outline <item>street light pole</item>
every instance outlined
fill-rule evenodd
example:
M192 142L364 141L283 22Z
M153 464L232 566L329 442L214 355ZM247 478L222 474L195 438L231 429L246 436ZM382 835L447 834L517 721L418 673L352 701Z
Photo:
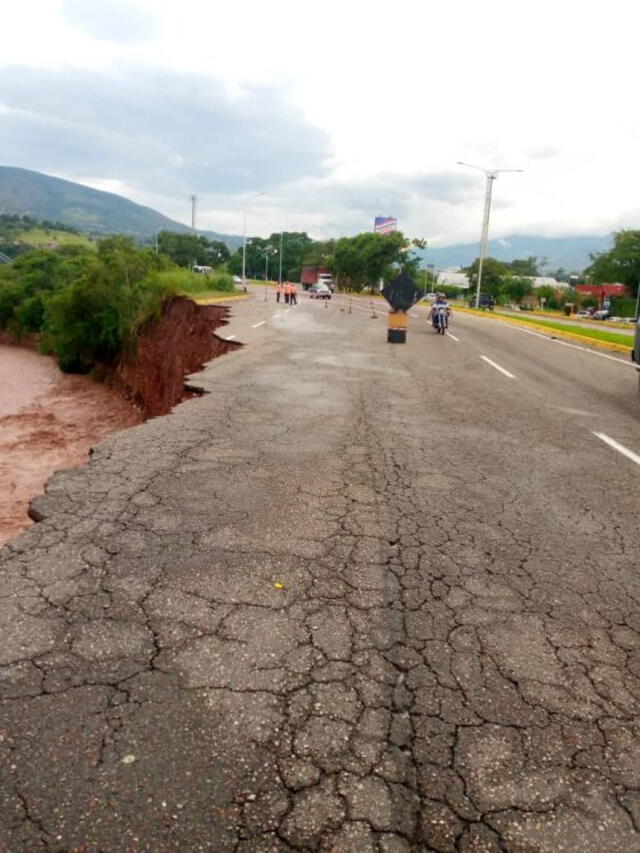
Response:
M476 294L475 307L479 309L483 266L486 255L488 239L488 235L493 183L501 172L522 172L522 169L506 169L488 170L482 167L460 161L456 161L458 165L462 165L482 171L486 177L486 185L483 218L480 246L479 262Z
M242 266L242 279L243 291L247 291L246 282L246 255L247 233L247 211L249 203L256 198L265 195L265 192L261 192L249 197L244 203L243 230L243 243Z
M282 282L282 275L283 253L283 233L281 230L280 241L280 247L279 270L279 280L280 285Z

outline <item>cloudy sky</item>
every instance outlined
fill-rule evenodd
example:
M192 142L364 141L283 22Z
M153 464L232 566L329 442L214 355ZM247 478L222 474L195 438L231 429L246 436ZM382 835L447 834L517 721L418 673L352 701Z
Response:
M423 0L324 0L320 3L285 0L210 3L194 0L20 0L4 8L0 77L0 164L33 169L116 192L182 221L189 221L191 192L199 197L198 227L241 234L243 203L253 194L265 192L249 205L249 233L304 229L317 238L370 230L375 214L396 215L403 231L444 245L478 238L485 181L481 173L455 165L461 160L491 168L523 169L522 174L503 174L495 184L491 235L522 233L551 235L605 233L619 227L640 227L640 114L638 104L637 26L630 0L610 0L607 4L546 0L460 0L456 3L428 3Z

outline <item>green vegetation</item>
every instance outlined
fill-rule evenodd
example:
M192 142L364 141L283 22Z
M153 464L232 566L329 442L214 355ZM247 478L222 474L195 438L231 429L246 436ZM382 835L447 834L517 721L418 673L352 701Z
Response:
M70 245L79 245L90 247L94 245L85 235L63 230L53 228L33 227L18 233L17 237L17 241L32 247L37 247L48 246L54 244L57 246Z
M215 240L208 240L206 237L190 233L178 233L165 230L159 232L157 236L158 251L168 256L179 266L190 267L195 264L200 265L208 265L213 267L226 262L230 256L229 251L225 243Z
M16 214L0 214L0 251L9 257L14 258L34 247L52 244L63 245L70 244L91 245L90 240L75 229L58 222L36 220L29 216L24 216Z
M226 273L216 273L209 275L196 274L186 270L173 269L156 274L156 278L170 286L174 292L189 295L199 295L205 292L234 292L233 276Z
M347 289L359 291L368 286L374 289L381 278L387 280L401 272L405 272L415 280L418 275L419 257L409 250L413 247L425 248L425 241L407 239L400 231L389 234L379 234L371 232L365 232L350 238L346 237L337 240L331 267L339 285Z
M246 277L264 280L267 272L270 280L278 279L281 265L280 252L282 248L282 278L299 282L303 263L327 263L329 256L322 252L325 243L313 241L305 232L274 232L268 238L252 237L247 239L246 254ZM230 273L241 276L243 250L240 246L231 257L227 266Z
M409 249L425 247L426 243L421 240L409 240L400 232L384 235L367 232L337 240L314 241L304 232L271 233L268 239L254 237L247 240L246 255L246 277L257 279L278 279L280 270L280 252L282 247L282 275L284 279L299 281L303 264L323 265L329 268L335 276L338 286L347 290L360 291L366 287L377 289L380 278L388 279L402 271L408 272L414 279L418 278L419 258ZM242 271L242 247L231 256L227 265L228 271L239 276Z
M632 297L636 296L640 281L640 230L624 229L614 233L614 245L609 251L591 255L592 264L585 272L589 280L597 284L604 283L621 283L627 287Z
M13 265L0 265L0 329L8 329L19 338L32 334L38 335L42 351L55 355L62 370L69 372L87 373L98 365L113 365L123 352L133 352L139 329L159 317L166 300L176 294L216 290L225 292L233 289L233 279L227 274L205 276L178 269L170 258L149 249L138 249L131 238L113 237L100 241L96 251L85 245L66 245L57 250L43 249L32 250L17 257Z

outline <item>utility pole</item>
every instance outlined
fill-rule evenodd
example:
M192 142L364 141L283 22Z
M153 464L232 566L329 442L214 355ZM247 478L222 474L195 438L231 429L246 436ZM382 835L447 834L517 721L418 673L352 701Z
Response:
M247 209L250 201L261 196L266 195L264 191L249 197L245 202L243 216L243 242L242 265L242 279L243 291L247 292L246 279L246 256L247 234Z
M281 230L280 241L280 247L279 270L279 279L280 285L282 282L282 275L283 253L283 233Z
M196 230L196 210L197 198L196 194L191 194L191 229L194 234Z
M461 161L457 161L458 165L462 165L482 171L486 177L486 185L483 218L480 246L479 264L476 293L476 308L479 308L483 265L486 255L492 195L492 185L500 173L505 172L522 172L522 169L506 169L488 170L482 167L466 163Z

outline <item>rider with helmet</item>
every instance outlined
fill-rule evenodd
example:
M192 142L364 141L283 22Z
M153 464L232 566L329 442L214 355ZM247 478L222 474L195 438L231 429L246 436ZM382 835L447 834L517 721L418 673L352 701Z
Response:
M440 333L441 329L443 334L448 325L449 316L451 312L448 301L443 293L437 293L435 301L431 309L429 316L434 328Z

